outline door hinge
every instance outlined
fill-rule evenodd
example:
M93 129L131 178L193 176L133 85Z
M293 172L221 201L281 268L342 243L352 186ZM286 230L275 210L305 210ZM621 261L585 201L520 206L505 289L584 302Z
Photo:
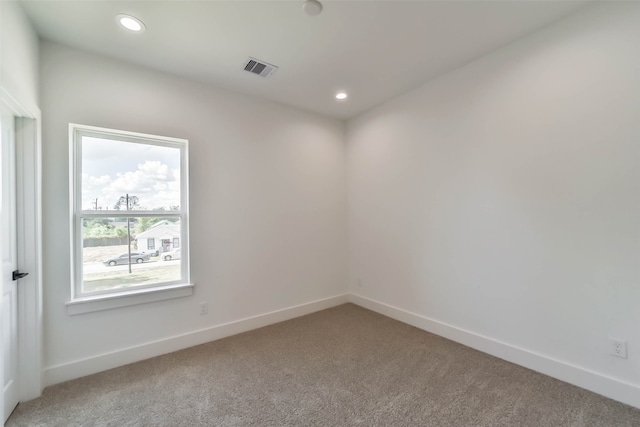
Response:
M20 273L19 270L15 270L14 272L13 270L12 277L13 281L23 278L29 274L30 273Z

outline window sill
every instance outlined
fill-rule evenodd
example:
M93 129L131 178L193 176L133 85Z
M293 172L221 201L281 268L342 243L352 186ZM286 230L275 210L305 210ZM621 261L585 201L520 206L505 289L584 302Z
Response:
M166 286L155 288L150 288L98 296L74 299L66 303L68 315L74 315L129 306L164 300L189 296L193 294L194 284L177 284L179 285Z

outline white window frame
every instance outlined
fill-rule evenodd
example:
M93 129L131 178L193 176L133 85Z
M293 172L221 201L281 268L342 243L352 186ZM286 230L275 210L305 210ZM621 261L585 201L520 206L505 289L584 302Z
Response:
M190 283L189 245L188 160L188 140L75 124L69 124L70 151L70 173L71 269L72 274L71 299L67 303L67 310L70 315L78 314L192 295L194 285ZM83 266L82 257L83 248L82 235L82 223L84 219L101 218L126 217L127 211L109 210L82 210L82 140L83 136L90 136L140 144L146 144L180 149L181 198L179 211L142 210L128 211L128 216L133 217L179 217L181 225L181 280L159 284L138 286L131 288L89 293L82 293Z

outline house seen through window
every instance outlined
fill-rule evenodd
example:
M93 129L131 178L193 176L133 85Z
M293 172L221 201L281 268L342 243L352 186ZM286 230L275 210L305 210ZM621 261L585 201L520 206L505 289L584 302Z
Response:
M73 242L75 255L73 261L75 298L188 283L189 275L185 243L188 239L187 172L187 141L78 125L71 125L74 167Z

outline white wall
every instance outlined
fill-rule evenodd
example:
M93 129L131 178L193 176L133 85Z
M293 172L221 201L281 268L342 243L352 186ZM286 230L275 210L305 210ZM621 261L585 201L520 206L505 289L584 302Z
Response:
M425 85L348 123L349 281L354 301L434 330L468 344L640 407L640 276L639 201L640 107L640 5L597 5ZM44 41L41 51L41 94L44 123L45 363L50 383L167 350L166 341L187 345L192 341L169 338L199 333L240 319L338 295L346 291L346 217L344 138L342 123L100 57ZM68 317L64 305L70 294L68 220L68 149L67 124L71 122L186 138L191 141L192 272L197 288L193 297ZM608 337L624 338L629 344L628 360L611 357ZM209 316L198 315L200 301L209 301Z
M49 42L41 42L41 106L43 113L45 357L48 384L189 344L195 340L178 340L166 346L155 344L172 337L195 333L198 341L212 336L199 332L229 322L347 293L346 190L344 123L94 55ZM70 297L69 237L68 126L70 122L188 139L190 144L191 262L195 296L69 317L64 306ZM198 303L208 301L210 314L201 317ZM150 342L149 350L130 350Z
M347 136L350 266L350 287L355 301L431 328L458 340L640 407L640 3L592 5L578 14L441 77L348 123ZM628 340L629 359L625 360L611 356L609 336Z
M42 312L42 291L40 283L40 253L37 245L39 225L39 142L40 114L38 96L38 75L39 41L19 3L15 1L0 1L0 103L18 118L16 122L16 137L17 203L15 207L18 213L18 250L17 257L19 269L31 273L25 278L20 280L18 291L18 357L20 362L18 366L17 379L20 384L18 397L23 401L36 397L42 392L42 362L41 358L42 338L41 324ZM3 399L0 395L0 407ZM0 312L0 319L4 318ZM4 329L5 325L0 325Z
M31 110L35 110L38 103L38 38L18 2L14 1L0 1L0 86L25 107Z

